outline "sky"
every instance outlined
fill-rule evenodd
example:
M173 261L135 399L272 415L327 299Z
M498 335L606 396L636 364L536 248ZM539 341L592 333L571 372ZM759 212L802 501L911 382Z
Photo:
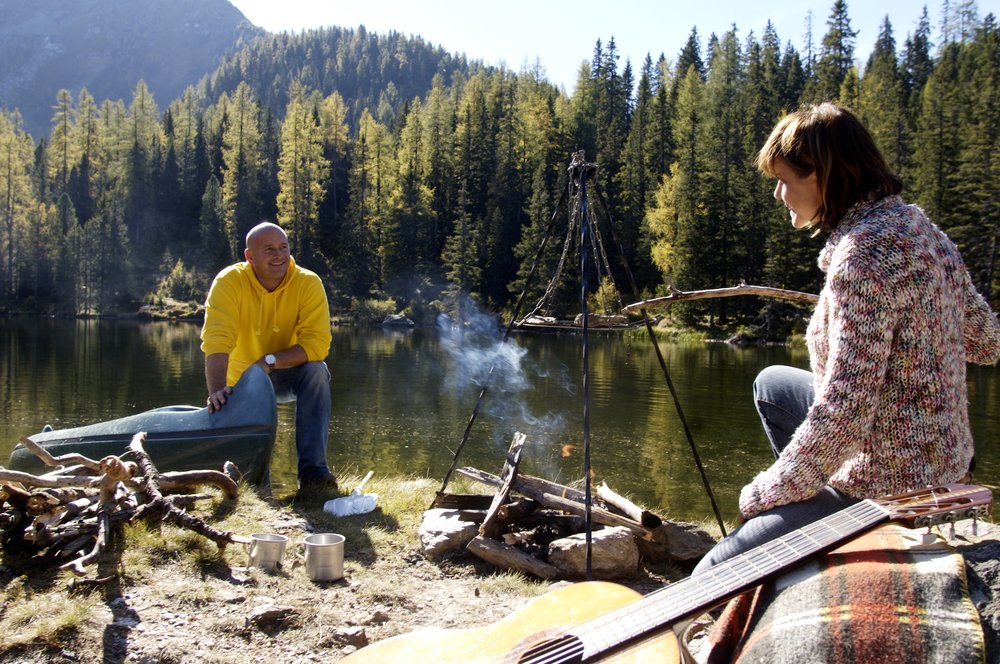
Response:
M804 55L808 12L812 10L812 31L814 48L821 42L834 0L781 0L771 3L748 0L508 0L499 4L469 0L230 0L252 23L271 32L294 31L327 26L355 28L363 24L368 31L383 34L391 31L420 36L434 45L489 65L505 65L516 72L539 61L548 80L572 93L582 62L591 60L597 40L605 44L613 37L620 55L619 67L629 58L637 78L647 53L656 61L661 53L672 63L696 26L704 55L709 34L721 35L735 25L741 42L752 31L759 37L770 18L784 47L788 42ZM852 27L857 31L855 56L863 67L876 39L884 17L889 16L898 52L915 28L926 3L932 27L932 40L937 38L942 0L848 0L847 5ZM989 13L1000 15L1000 0L978 0L979 18Z

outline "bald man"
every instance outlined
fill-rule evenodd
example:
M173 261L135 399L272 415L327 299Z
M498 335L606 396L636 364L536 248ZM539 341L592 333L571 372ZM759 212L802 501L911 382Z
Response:
M326 458L328 427L331 409L330 374L325 362L331 342L331 327L327 297L319 275L297 265L290 254L287 235L278 225L264 221L251 229L246 238L245 261L227 267L216 276L207 297L205 319L201 335L210 413L224 408L235 383L250 366L257 365L269 375L279 402L296 401L296 444L299 489L336 488L336 479L329 469Z

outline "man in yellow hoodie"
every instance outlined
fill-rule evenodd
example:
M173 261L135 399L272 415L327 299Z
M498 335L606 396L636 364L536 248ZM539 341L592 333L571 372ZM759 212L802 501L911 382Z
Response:
M210 413L224 407L234 384L250 366L256 364L270 376L278 401L296 401L296 445L300 488L336 488L336 479L328 467L326 457L328 426L331 411L330 374L325 362L331 342L331 328L327 296L318 274L297 266L291 255L286 233L274 223L263 222L251 229L246 238L245 261L227 267L216 276L207 297L205 320L201 335Z

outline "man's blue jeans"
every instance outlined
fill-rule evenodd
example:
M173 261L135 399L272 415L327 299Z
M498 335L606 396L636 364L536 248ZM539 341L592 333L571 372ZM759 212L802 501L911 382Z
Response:
M692 574L701 573L709 567L839 511L859 501L826 485L818 494L804 501L779 506L766 511L748 520L722 540L698 563ZM758 374L754 384L754 400L775 457L787 446L794 432L804 420L814 399L813 373L797 368L777 365L766 368Z
M326 457L329 421L331 412L330 372L325 362L317 361L286 369L276 369L270 375L278 403L296 401L296 416L295 427L299 482L326 477L330 472Z

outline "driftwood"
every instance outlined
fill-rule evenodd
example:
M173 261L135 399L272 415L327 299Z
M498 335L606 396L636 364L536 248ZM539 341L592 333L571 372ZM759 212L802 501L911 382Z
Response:
M133 436L128 453L138 461L125 460L125 455L93 460L77 453L55 457L28 437L21 438L22 444L53 470L41 475L0 469L0 538L4 543L23 542L40 549L43 559L72 558L60 567L81 576L108 551L111 539L123 524L141 519L148 523L169 522L193 531L213 541L223 550L231 542L244 543L248 538L221 531L183 511L197 500L209 498L214 494L192 492L197 487L206 485L218 488L228 500L237 498L239 488L232 477L239 477L238 470L231 468L228 473L207 470L160 474L144 449L145 432Z
M152 500L138 509L135 516L155 520L166 520L195 532L214 541L219 547L223 551L228 543L244 542L247 538L236 538L232 532L223 532L209 525L203 521L180 510L168 500L164 499L159 487L158 473L143 446L146 434L142 432L133 437L128 449L137 457L139 465L146 479L146 492Z
M158 484L160 491L165 494L184 493L189 493L199 486L210 485L215 486L221 490L227 499L235 499L238 495L238 485L230 476L220 471L204 470L200 471L168 472L159 475Z
M50 453L28 436L22 436L20 439L21 444L30 451L46 465L51 467L62 466L69 464L78 464L87 468L93 471L101 471L100 462L88 458L82 455L76 454L61 455L60 457L54 457Z
M24 472L5 469L0 469L0 484L17 483L25 486L55 488L78 486L95 486L100 483L101 476L38 476Z
M819 298L815 294L769 287L752 285L743 283L734 287L693 291L680 291L670 286L670 295L656 298L631 304L624 307L623 311L627 313L637 312L644 309L656 307L667 307L676 302L683 301L750 295L787 300L807 304L815 304Z

